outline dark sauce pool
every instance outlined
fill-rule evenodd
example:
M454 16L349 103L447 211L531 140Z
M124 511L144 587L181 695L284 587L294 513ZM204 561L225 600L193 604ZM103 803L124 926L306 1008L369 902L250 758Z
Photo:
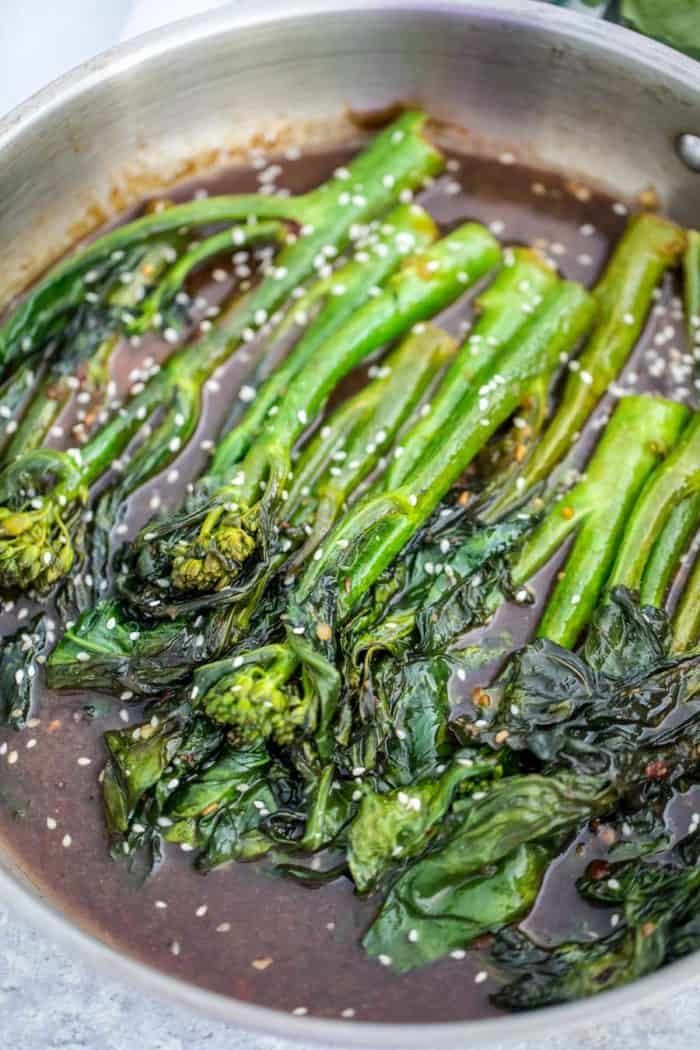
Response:
M98 776L104 761L103 731L139 719L140 711L94 695L57 695L44 691L38 694L30 727L21 734L0 731L0 838L29 880L62 911L108 944L162 971L225 995L285 1011L389 1022L438 1022L483 1017L497 1012L489 1003L490 981L474 980L481 968L477 952L458 960L449 958L413 974L397 976L364 955L359 942L380 901L360 901L345 878L315 891L265 874L257 865L230 865L203 877L192 870L192 857L175 846L165 846L165 860L144 886L109 856L102 818ZM626 207L599 190L520 166L507 153L494 160L451 152L447 173L419 197L445 231L470 218L485 222L504 242L534 244L548 253L565 277L593 284L624 225ZM189 447L176 463L177 475L166 472L141 490L127 508L128 539L154 510L179 504L183 486L207 464L206 442L215 436L253 363L254 346L236 353L205 390L203 422ZM689 383L679 304L670 278L663 286L644 336L616 391L651 389L685 398ZM580 903L571 881L592 858L604 856L609 844L604 834L589 834L551 870L527 928L546 939L604 925L610 918ZM178 187L170 197L181 201L198 192L250 192L265 184L299 192L324 179L353 153L349 149L276 158L251 157L251 166ZM519 645L532 631L558 563L540 572L533 608L503 608L487 633ZM148 355L160 359L169 351L163 342L145 341L139 346L124 345L115 356L114 379L123 390ZM198 278L196 291L214 305L226 298L242 275L227 259ZM465 330L469 306L462 302L448 311L441 320L455 335ZM0 617L0 632L12 633L30 608L19 603ZM74 399L60 421L68 435L80 410ZM366 366L346 381L345 392L365 378ZM598 420L612 407L614 394L595 412ZM595 424L581 448L595 439ZM473 682L460 687L465 699ZM476 680L485 685L483 668Z

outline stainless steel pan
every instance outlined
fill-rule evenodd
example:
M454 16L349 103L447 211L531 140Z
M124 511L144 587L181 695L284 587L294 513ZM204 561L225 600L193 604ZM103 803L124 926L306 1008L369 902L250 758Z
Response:
M249 4L245 10L188 20L105 54L55 83L0 123L0 241L3 247L0 300L5 300L77 237L148 190L202 167L225 161L271 126L293 141L344 136L348 132L347 109L373 109L401 99L419 102L435 116L470 130L472 149L509 150L525 159L604 182L624 196L654 184L666 211L683 223L700 223L700 178L681 157L678 143L684 134L700 134L700 65L624 30L525 0L306 0L282 4ZM38 926L113 973L134 979L141 986L225 1019L278 1034L364 1046L482 1045L572 1027L591 1018L590 1003L575 1004L530 1015L440 1026L386 1026L296 1018L214 995L171 979L119 955L71 923L41 898L11 860L0 855L0 893ZM700 954L596 1001L595 1019L663 993L700 974Z

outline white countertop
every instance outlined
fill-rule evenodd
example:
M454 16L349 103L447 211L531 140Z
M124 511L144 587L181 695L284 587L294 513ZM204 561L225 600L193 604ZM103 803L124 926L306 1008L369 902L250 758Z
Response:
M2 1046L16 1050L174 1050L289 1050L300 1045L248 1033L151 999L132 988L103 977L50 942L0 903L0 1006ZM67 69L120 40L158 25L168 19L220 5L224 0L15 0L5 0L0 45L0 115ZM664 1002L640 1010L603 1027L595 1023L595 1001L591 1002L591 1026L572 1036L522 1043L510 1050L643 1050L664 1044L673 1050L697 1050L700 1040L700 985L687 987Z

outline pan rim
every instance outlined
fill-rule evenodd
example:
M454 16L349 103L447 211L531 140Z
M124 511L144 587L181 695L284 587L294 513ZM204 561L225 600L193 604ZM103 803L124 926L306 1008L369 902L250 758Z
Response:
M165 974L98 939L12 875L0 855L0 897L32 925L115 979L124 979L146 991L207 1016L280 1037L351 1047L422 1048L431 1038L447 1048L461 1046L468 1037L483 1047L578 1028L595 1019L596 1025L621 1011L676 990L700 975L700 951L625 987L597 995L593 1012L590 999L532 1012L480 1020L417 1024L300 1017L215 993ZM86 95L98 83L185 44L226 33L311 16L328 18L350 13L412 12L438 16L461 12L486 19L510 18L531 29L562 35L651 70L697 94L700 110L700 63L626 29L530 0L327 0L261 0L248 10L225 8L181 20L118 45L60 77L0 120L0 153L28 132L30 127L73 98Z

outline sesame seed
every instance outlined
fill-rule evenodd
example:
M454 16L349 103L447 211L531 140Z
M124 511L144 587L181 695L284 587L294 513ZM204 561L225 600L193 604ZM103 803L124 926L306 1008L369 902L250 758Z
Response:
M482 970L477 973L474 978L474 982L477 984L480 984L487 980L488 976L486 971Z
M72 838L69 834L65 834L62 840L62 846L65 848L69 848L72 844Z

